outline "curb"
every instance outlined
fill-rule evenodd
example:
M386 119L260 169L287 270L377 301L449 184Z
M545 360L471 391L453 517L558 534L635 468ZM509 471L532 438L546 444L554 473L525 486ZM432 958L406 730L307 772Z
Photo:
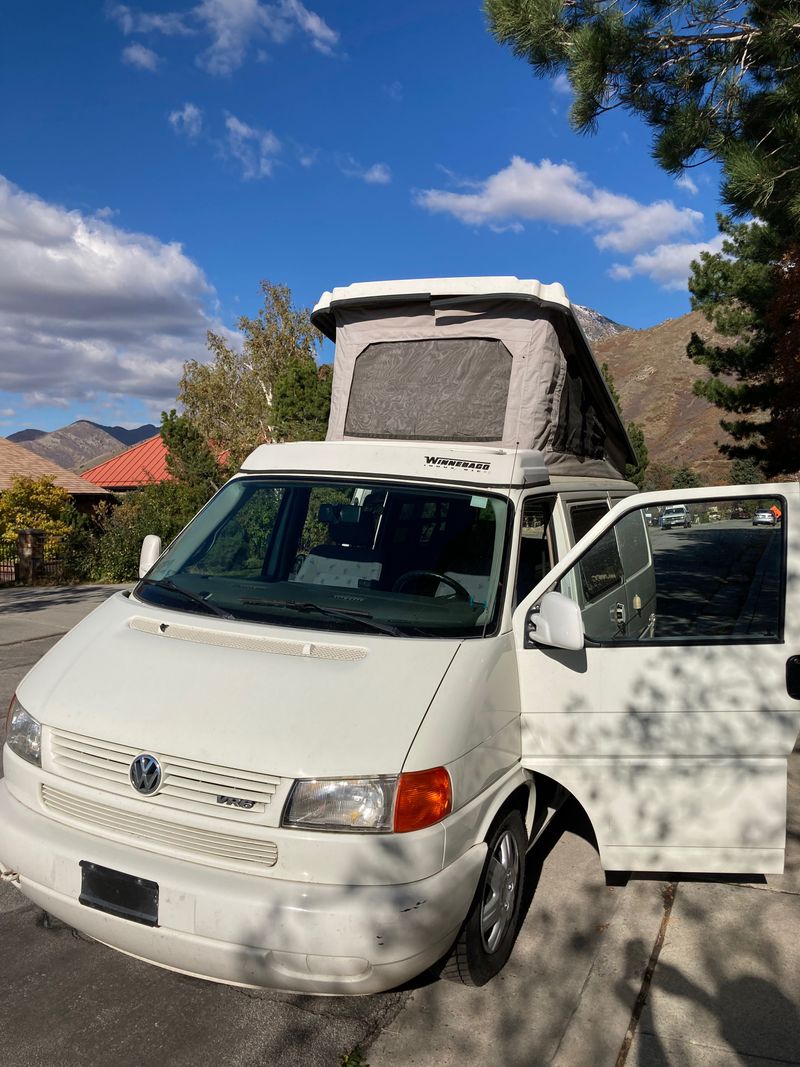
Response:
M648 973L664 923L666 882L643 880L628 883L603 937L583 987L577 1007L569 1021L551 1063L553 1067L623 1067L638 1018L634 1018Z

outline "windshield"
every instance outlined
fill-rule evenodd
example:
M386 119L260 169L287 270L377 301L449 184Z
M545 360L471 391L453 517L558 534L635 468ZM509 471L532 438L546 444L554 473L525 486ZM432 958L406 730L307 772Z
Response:
M500 497L455 490L355 482L313 481L246 477L228 483L183 532L135 591L138 598L167 607L254 621L355 632L377 632L413 636L478 637L492 631L497 621L500 582L504 572L508 501Z

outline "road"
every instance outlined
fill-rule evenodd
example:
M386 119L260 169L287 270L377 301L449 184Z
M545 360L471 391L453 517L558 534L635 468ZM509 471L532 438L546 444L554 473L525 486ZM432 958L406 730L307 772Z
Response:
M0 883L0 987L4 990L0 1026L0 1058L6 1067L43 1067L66 1062L139 1067L143 1058L180 1067L201 1061L244 1067L285 1062L311 1067L337 1067L345 1053L380 1038L381 1058L371 1064L484 1064L487 1043L504 1067L550 1062L575 1013L600 944L626 890L606 886L598 858L577 812L567 810L528 859L528 912L511 961L499 979L477 991L423 976L413 987L364 998L318 998L222 986L171 973L114 952L45 917L10 885ZM25 672L57 639L58 634L109 593L103 587L88 592L0 590L0 699L4 708ZM617 1000L619 1042L627 1026L631 1005L623 995ZM642 957L642 970L649 955L649 944Z

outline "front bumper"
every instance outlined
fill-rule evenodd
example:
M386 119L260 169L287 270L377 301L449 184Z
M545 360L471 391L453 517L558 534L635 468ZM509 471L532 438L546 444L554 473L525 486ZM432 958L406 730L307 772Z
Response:
M450 865L430 877L400 885L329 885L264 878L187 862L100 837L55 821L17 801L0 780L0 874L11 875L23 894L49 913L104 944L169 969L221 982L315 994L365 994L389 989L421 973L448 950L469 908L485 857L485 844L475 845ZM80 905L81 859L157 882L159 889L159 926L149 927Z

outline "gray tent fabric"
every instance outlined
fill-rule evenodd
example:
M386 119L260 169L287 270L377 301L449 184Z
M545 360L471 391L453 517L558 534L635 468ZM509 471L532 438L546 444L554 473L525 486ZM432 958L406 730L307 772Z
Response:
M539 450L552 474L621 478L633 455L625 430L586 342L571 312L512 297L392 301L335 304L336 348L328 440L369 438L466 442Z

